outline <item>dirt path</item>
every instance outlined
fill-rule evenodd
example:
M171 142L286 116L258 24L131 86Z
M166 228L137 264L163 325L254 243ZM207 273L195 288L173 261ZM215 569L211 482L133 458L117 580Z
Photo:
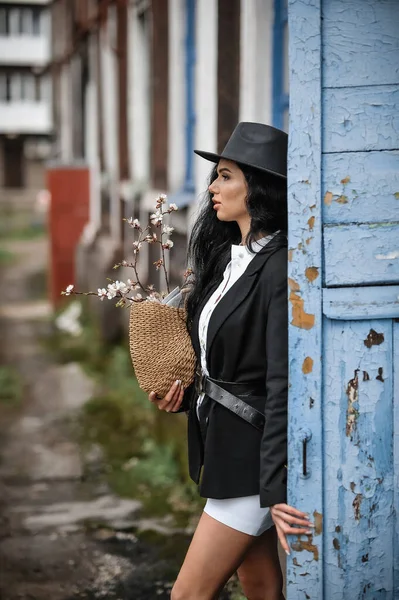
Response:
M0 275L1 286L0 313L1 364L16 367L24 384L23 403L16 407L0 406L0 600L74 600L78 598L116 600L148 600L168 598L180 558L190 538L175 532L169 536L153 533L151 542L136 533L144 527L140 517L140 504L133 500L123 500L112 495L103 484L89 484L82 479L82 464L79 448L74 439L73 426L75 414L92 393L92 383L76 364L59 366L52 361L40 340L49 328L50 307L34 286L42 280L47 261L47 246L44 240L8 243L7 247L19 257L15 266L5 268ZM147 528L162 529L160 523L146 523Z

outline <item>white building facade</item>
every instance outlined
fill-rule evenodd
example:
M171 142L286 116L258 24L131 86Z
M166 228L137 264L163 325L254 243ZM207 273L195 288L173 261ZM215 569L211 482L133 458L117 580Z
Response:
M9 1L0 1L0 185L2 196L8 202L29 202L38 190L45 186L43 159L48 157L50 148L49 137L52 133L52 88L50 75L45 72L51 57L51 15L47 0L27 0L21 2Z
M135 0L81 1L54 0L52 7L53 27L53 80L56 140L53 156L62 162L85 161L91 172L90 221L84 239L101 244L101 238L112 240L111 247L128 251L131 243L125 239L121 221L123 215L133 215L146 220L158 193L165 193L181 208L175 217L176 239L172 259L172 269L176 282L183 270L187 235L201 195L206 189L210 165L193 154L195 148L213 151L222 149L239 120L259 121L288 129L288 43L285 0ZM65 40L65 31L77 31L76 36Z

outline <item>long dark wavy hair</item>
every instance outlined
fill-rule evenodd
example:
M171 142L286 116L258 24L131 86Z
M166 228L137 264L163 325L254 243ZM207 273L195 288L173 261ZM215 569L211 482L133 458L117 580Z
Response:
M188 265L194 270L194 282L187 301L187 323L189 330L195 314L202 299L210 288L221 280L231 255L231 245L241 243L241 233L237 222L224 222L217 219L216 212L213 208L212 195L208 190L204 195L199 215L193 227L189 241L188 254ZM254 241L261 235L267 235L279 230L286 234L287 228L287 191L286 180L247 166L237 163L244 175L248 189L246 201L249 214L251 218L250 230L246 240L246 246L252 251ZM209 177L209 185L218 177L216 165Z

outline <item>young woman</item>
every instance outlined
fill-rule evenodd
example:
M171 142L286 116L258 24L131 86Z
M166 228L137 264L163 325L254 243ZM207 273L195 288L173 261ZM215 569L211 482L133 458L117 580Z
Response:
M282 600L282 576L277 549L277 538L288 554L287 534L312 533L308 515L286 504L288 351L287 274L287 197L286 184L287 158L287 134L270 126L254 123L239 123L221 155L195 151L202 157L217 164L211 174L207 198L192 232L189 247L189 261L194 270L195 282L188 299L188 325L200 368L194 385L184 391L178 380L162 400L152 392L149 399L161 409L172 412L189 409L188 430L190 476L200 485L200 494L208 499L183 565L171 594L172 600L211 600L216 598L232 574L237 571L244 593L249 600Z

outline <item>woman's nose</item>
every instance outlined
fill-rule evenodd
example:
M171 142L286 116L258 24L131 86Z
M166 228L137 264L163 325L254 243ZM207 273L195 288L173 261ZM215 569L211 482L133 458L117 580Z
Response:
M212 182L208 187L209 192L213 194L216 193L216 189L215 182Z

